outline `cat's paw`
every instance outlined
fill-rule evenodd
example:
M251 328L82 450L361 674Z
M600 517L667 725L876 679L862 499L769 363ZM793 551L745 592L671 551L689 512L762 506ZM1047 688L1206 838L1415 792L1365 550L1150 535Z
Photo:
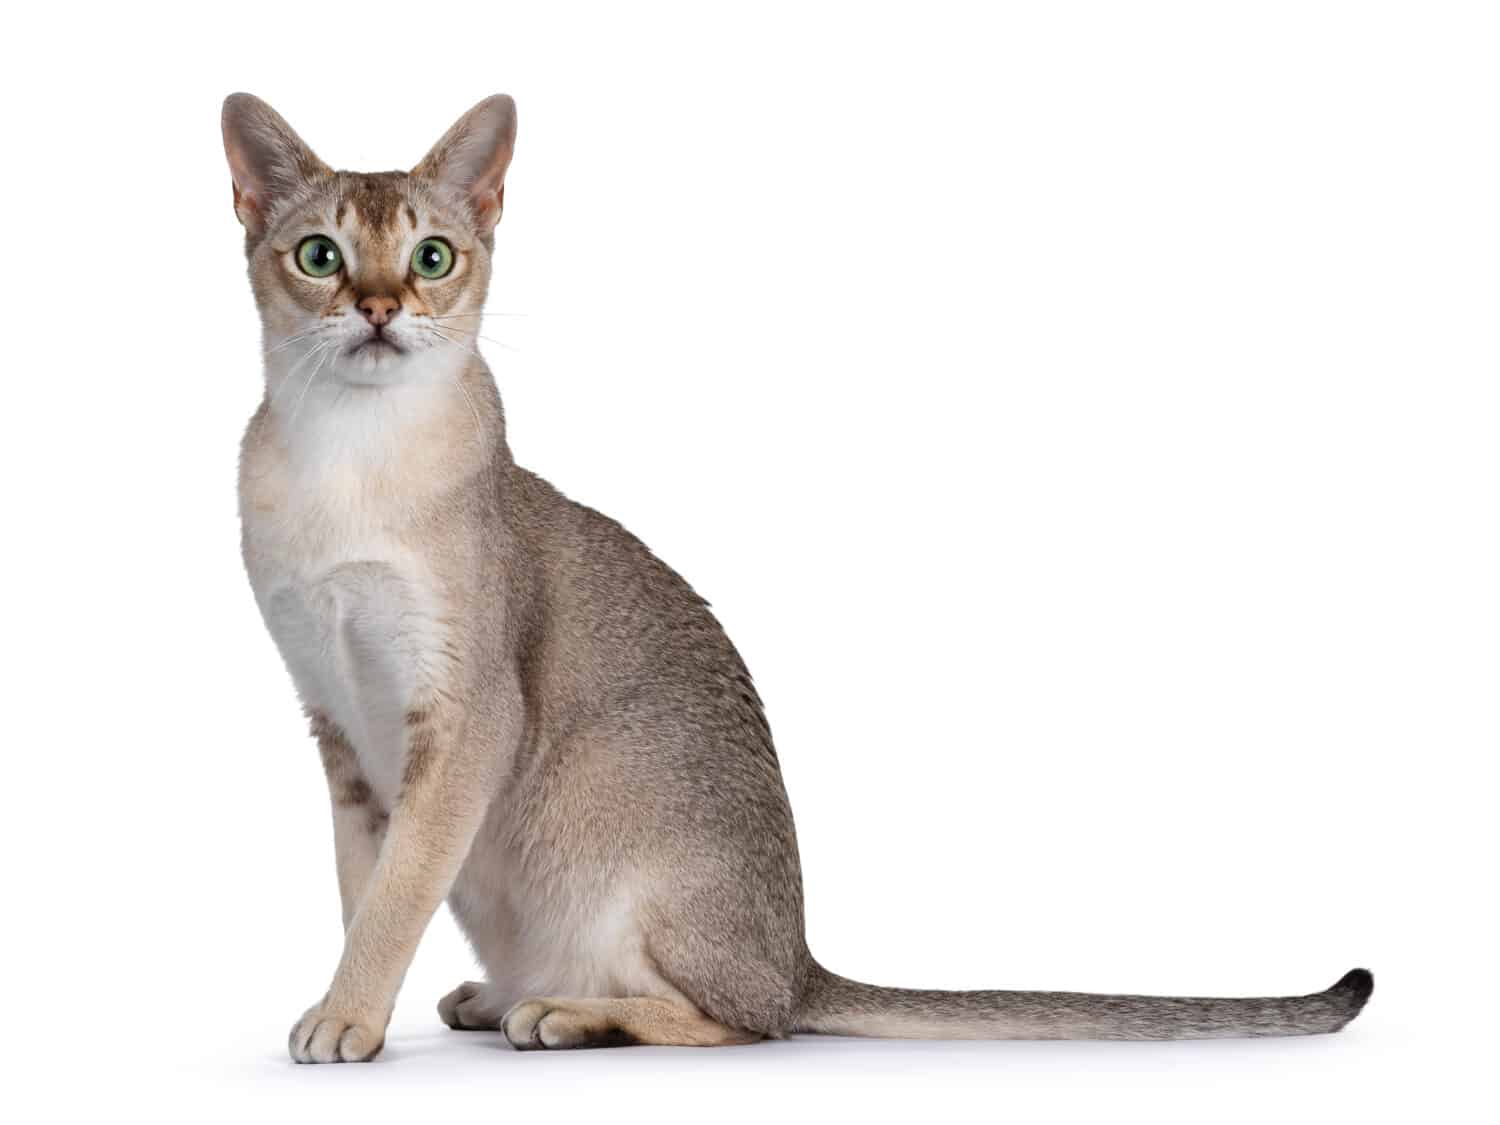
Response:
M497 1030L501 1028L501 1020L506 1010L505 999L499 995L493 987L485 983L469 981L462 984L445 996L438 1004L438 1011L445 1024L456 1030Z
M509 1043L518 1050L565 1049L631 1045L638 1041L613 1021L605 1010L584 1002L549 999L530 999L517 1004L506 1013L501 1027Z
M308 1010L295 1024L289 1036L288 1045L291 1056L298 1063L364 1062L375 1057L384 1045L384 1024L328 1010L321 1001Z

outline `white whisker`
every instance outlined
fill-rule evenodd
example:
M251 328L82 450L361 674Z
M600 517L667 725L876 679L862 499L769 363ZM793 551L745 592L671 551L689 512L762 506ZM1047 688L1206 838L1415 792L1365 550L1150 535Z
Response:
M440 325L442 329L453 332L458 332L470 337L488 342L504 349L515 352L520 350L515 347L475 331L461 328L455 328L450 325Z
M306 381L287 425L288 432L292 431L297 416L310 387L332 352L331 344L312 369Z
M470 395L464 386L460 375L454 371L451 376L455 385L460 391L467 403L475 424L475 435L476 443L482 443L482 425L478 411Z
M434 337L475 357L484 360L482 354L473 348L467 346L460 342L445 335L443 329L436 327L428 329Z
M474 421L476 442L482 442L482 422L472 398L463 384L461 374L454 372L451 376L455 385L466 400ZM438 328L434 327L429 330L435 339L466 352L482 360L484 359L478 352L444 336Z
M488 312L484 313L445 314L428 318L435 320L444 320L466 318L484 318L495 317L524 318L530 315L526 313L504 312Z
M270 399L269 407L273 408L276 402L285 391L286 387L293 382L295 373L302 365L334 345L335 341L322 341L309 348L307 352L295 361Z
M325 327L321 325L304 332L291 336L263 352L263 355L268 356L302 340L319 335L325 331Z

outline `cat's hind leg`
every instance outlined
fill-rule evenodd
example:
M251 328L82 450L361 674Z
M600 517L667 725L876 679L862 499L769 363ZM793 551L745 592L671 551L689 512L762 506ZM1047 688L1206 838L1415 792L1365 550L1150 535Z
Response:
M718 1046L753 1042L762 1037L757 1033L733 1029L713 1020L685 1001L645 997L606 999L536 998L519 1002L504 1015L501 1027L510 1044L520 1050L587 1048L638 1045L691 1046Z

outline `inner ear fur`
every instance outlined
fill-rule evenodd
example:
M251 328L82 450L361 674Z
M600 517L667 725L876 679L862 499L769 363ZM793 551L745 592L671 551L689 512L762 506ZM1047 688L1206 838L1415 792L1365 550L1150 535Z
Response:
M504 179L514 151L517 118L515 101L509 96L501 94L484 99L459 118L412 171L412 175L424 178L461 197L467 202L481 234L489 235L499 220L503 205Z
M235 211L250 237L262 235L279 200L304 184L333 174L329 168L270 105L249 93L234 93L225 100L222 113L222 127L225 150L233 182Z

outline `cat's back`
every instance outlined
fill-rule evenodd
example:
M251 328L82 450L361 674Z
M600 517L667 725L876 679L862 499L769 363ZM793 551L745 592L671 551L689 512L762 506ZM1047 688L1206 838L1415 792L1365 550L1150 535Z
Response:
M514 536L534 559L540 579L539 599L549 628L576 650L576 656L606 662L606 670L625 680L652 673L689 684L727 674L737 678L747 676L743 662L706 602L690 584L618 521L568 497L550 483L527 470L516 468L507 509L514 523Z
M745 664L702 596L619 522L569 498L534 474L517 469L506 508L541 577L535 632L522 657L541 705L543 753L521 772L536 779L551 773L551 783L522 788L533 798L527 814L546 833L575 840L571 825L556 818L564 788L586 807L603 855L642 845L652 856L672 855L672 871L729 875L777 903L780 917L800 918L797 853L790 810L764 709ZM786 958L796 959L798 940L788 936Z
M672 754L684 769L718 770L730 759L751 762L781 790L775 753L761 701L743 661L706 602L684 579L619 522L569 498L536 475L517 468L506 508L516 525L514 535L536 567L537 591L533 643L526 650L527 663L549 697L566 701L568 726L612 721L652 732L651 754Z

